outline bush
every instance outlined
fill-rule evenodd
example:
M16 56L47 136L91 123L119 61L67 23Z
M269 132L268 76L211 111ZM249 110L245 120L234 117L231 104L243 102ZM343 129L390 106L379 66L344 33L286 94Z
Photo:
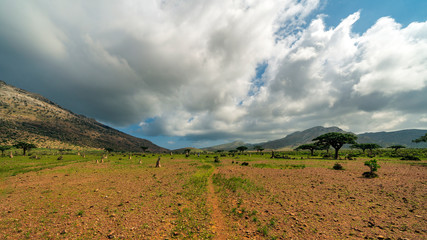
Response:
M364 165L369 167L370 169L370 171L368 172L364 172L362 175L366 178L373 178L378 177L378 174L376 172L380 166L377 162L377 160L375 159L371 160L369 160L364 163Z
M344 170L344 167L339 163L335 163L333 167L334 170Z
M405 155L407 156L403 156L400 160L407 160L420 161L420 158L419 158L415 156L409 155Z

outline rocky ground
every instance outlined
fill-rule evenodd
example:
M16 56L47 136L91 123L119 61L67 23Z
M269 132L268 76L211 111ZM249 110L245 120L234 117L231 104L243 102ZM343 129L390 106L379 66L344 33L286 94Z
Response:
M335 161L306 159L300 160L272 160L253 157L244 159L221 158L221 164L215 164L212 157L178 157L162 156L162 168L155 168L156 157L142 159L141 165L138 158L130 159L117 156L98 164L93 160L5 177L0 180L0 239L427 239L427 169L420 162L384 161L380 161L379 178L371 179L362 178L362 173L369 169L363 165L364 160L340 161L346 170L340 171L331 169ZM248 162L248 166L241 166L243 160Z

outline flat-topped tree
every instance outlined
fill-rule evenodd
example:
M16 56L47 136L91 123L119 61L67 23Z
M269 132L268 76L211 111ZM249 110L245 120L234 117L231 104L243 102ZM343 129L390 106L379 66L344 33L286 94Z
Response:
M365 153L365 149L366 150L368 149L372 155L372 150L375 149L381 148L381 146L377 144L373 143L361 143L359 144L354 144L350 147L360 149Z
M145 153L148 148L149 147L143 146L139 147L141 148L144 153Z
M348 133L344 133L332 132L331 133L327 133L319 136L318 137L313 139L313 141L317 141L316 145L317 144L328 144L334 148L335 150L335 159L339 159L338 158L339 149L345 144L356 144L357 136L353 134Z
M22 142L18 142L18 143L14 145L14 147L23 149L23 154L25 157L27 150L33 149L31 148L36 148L36 147L34 144L30 143Z
M320 149L320 146L314 143L310 143L312 144L305 144L301 145L294 149L295 150L310 150L311 154L312 157L314 154L314 150L316 150Z
M261 146L258 145L253 148L258 152L261 152L265 149Z
M418 138L414 140L411 141L417 143L423 142L427 142L427 132L425 135Z
M401 145L393 145L387 148L390 148L394 149L397 154L397 150L403 148L407 148L405 146Z
M240 146L235 149L239 151L242 153L246 150L249 149L245 146Z
M4 155L4 151L8 150L12 148L12 146L1 145L0 148L0 150L2 154L3 157Z

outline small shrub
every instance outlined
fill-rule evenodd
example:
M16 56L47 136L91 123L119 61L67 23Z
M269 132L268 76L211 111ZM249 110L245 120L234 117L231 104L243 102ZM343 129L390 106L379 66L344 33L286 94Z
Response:
M369 167L370 169L370 171L368 172L364 172L362 175L366 178L373 178L378 177L378 174L376 172L380 166L377 162L377 160L375 159L371 160L366 161L364 165Z
M217 163L221 162L220 161L218 156L215 156L214 158L214 162Z
M240 165L244 166L248 166L250 164L248 162L244 162Z
M344 170L344 167L339 163L335 163L333 167L334 170Z

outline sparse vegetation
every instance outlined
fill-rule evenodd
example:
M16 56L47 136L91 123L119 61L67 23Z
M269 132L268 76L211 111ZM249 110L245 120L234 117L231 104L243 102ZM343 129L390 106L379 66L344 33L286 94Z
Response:
M335 163L333 167L334 170L344 170L344 167L339 163Z
M369 172L364 172L363 175L366 178L373 178L378 177L378 174L376 173L378 169L379 167L380 169L380 165L378 164L376 159L372 159L372 160L367 161L363 164L371 169L370 170Z

